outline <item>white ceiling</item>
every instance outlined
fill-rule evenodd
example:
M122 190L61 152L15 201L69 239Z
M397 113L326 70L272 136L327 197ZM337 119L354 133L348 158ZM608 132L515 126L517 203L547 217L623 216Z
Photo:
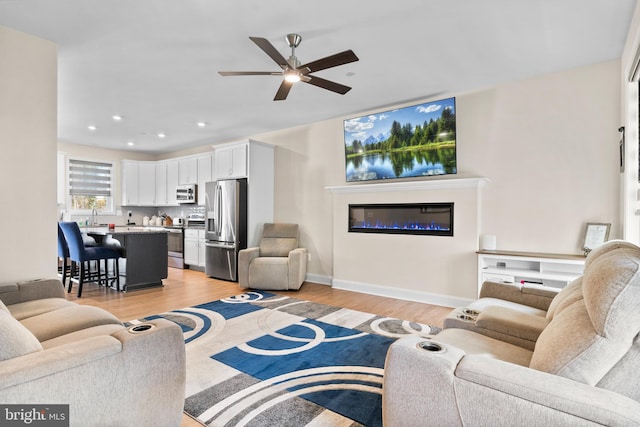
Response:
M358 113L443 94L451 95L538 75L619 58L637 0L415 0L393 1L365 0L298 2L279 0L0 0L0 24L53 41L59 48L58 138L65 142L152 153L170 152L195 146L224 142L266 132ZM296 31L303 39L295 54L304 63L351 48L361 61L315 73L320 77L354 87L344 96L306 84L297 83L286 101L272 101L281 79L273 76L221 77L217 71L279 71L279 67L247 37L266 37L286 58L291 54L283 36ZM125 116L121 123L111 120L113 114ZM208 122L207 128L197 128L197 121ZM168 136L162 140L155 135L160 131ZM86 128L91 123L98 128L92 132Z

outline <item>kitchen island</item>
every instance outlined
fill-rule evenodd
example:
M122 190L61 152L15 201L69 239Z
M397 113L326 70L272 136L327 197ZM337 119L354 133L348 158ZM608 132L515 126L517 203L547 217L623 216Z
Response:
M106 246L119 248L122 256L119 260L120 288L124 292L142 288L163 286L162 280L168 277L168 254L167 233L163 228L149 227L137 227L121 226L114 229L109 229L105 227L90 227L83 230L96 239L97 244Z

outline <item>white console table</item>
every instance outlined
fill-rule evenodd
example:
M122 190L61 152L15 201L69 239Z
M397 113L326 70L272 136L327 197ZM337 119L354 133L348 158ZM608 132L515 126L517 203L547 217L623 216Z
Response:
M484 281L489 280L506 283L513 283L530 282L556 288L562 288L576 278L583 274L585 259L584 255L561 254L491 250L481 250L477 252L478 258L478 292Z

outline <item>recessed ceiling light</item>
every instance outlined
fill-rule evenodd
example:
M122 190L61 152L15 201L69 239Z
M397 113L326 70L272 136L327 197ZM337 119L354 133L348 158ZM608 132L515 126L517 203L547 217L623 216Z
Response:
M94 125L89 125L87 128L91 131L94 131L98 128Z
M115 121L119 121L123 120L123 116L119 115L115 114L117 115L113 115L112 118Z
M206 122L200 121L201 122L197 122L197 126L202 128L207 126L207 123Z
M160 132L157 134L158 138L162 138L161 139L166 137L166 134L165 134L161 132Z
M134 142L132 141L128 141L127 144L129 146L134 146Z

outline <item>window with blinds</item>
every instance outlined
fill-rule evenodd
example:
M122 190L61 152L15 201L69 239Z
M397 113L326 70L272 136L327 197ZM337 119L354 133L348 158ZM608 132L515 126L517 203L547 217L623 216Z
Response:
M112 212L112 186L113 180L112 176L113 166L111 163L107 163L83 160L69 159L68 168L68 184L70 203L69 209L73 211L89 211L93 209Z

